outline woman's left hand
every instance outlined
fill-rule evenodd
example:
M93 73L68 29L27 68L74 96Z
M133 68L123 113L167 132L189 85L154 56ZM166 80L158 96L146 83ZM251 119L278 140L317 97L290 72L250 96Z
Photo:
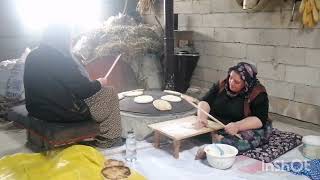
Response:
M225 131L226 132L231 135L234 135L238 134L239 130L239 129L236 123L230 123L226 125L224 129Z

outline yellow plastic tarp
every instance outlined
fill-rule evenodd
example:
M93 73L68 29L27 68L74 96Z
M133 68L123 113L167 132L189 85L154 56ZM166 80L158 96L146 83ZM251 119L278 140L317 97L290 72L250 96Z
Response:
M101 173L105 159L105 158L100 152L93 148L88 146L79 145L75 145L68 148L61 150L57 150L49 153L49 155L45 155L41 153L20 153L12 155L6 156L0 159L0 179L3 180L100 180L104 179ZM135 171L131 171L132 173L128 180L143 180L146 179Z

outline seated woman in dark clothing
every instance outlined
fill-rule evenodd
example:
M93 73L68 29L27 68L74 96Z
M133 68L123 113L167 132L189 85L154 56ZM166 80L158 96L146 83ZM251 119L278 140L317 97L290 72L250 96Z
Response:
M207 94L202 99L202 101L197 105L226 125L224 129L217 132L213 137L213 141L235 146L240 152L255 148L267 140L272 129L271 124L268 118L268 109L269 105L268 96L265 90L256 77L257 71L253 65L242 62L229 69L227 78L224 80L214 84ZM198 111L198 119L200 126L207 126L208 117L200 111ZM235 136L236 134L240 135L242 139Z
M94 80L90 80L87 72L83 66L74 57L71 52L71 34L70 29L65 25L52 25L44 32L42 40L38 48L32 51L28 56L25 63L24 80L26 103L26 108L31 116L47 121L73 123L71 122L94 120L100 124L100 135L96 138L97 145L104 147L109 147L121 140L121 134L120 113L118 99L116 94L111 87L107 86L107 79L101 78Z

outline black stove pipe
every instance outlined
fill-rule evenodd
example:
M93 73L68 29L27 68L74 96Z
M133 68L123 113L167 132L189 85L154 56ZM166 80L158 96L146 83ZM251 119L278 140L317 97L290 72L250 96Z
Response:
M165 57L164 62L164 67L165 83L164 81L165 89L174 90L175 90L175 71L176 67L174 59L174 13L173 15L174 9L173 10L174 4L173 0L164 0L164 14L165 18L164 20L165 26L164 47L164 53Z

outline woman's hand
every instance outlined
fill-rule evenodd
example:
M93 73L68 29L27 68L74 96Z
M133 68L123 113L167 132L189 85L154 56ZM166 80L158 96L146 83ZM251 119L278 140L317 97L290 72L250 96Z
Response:
M101 78L97 79L100 83L102 87L107 87L108 80L106 79L108 78Z
M237 124L235 123L230 123L226 125L224 129L225 131L226 132L231 135L235 135L238 134L239 130L239 128Z
M208 120L206 119L200 119L198 115L197 122L195 125L197 129L201 129L201 128L209 126L208 125Z
M197 116L197 120L195 124L194 122L194 125L196 129L200 129L204 127L208 127L208 120L204 119L200 119L199 116Z
M197 115L197 120L199 127L207 127L208 125L208 116L202 112L200 109L203 109L205 112L209 113L210 111L210 107L208 103L204 101L200 101L202 102L199 102L198 107L200 108L199 110L198 108Z
M201 119L200 118L199 123L205 127L209 126L208 125L208 120L206 119Z

